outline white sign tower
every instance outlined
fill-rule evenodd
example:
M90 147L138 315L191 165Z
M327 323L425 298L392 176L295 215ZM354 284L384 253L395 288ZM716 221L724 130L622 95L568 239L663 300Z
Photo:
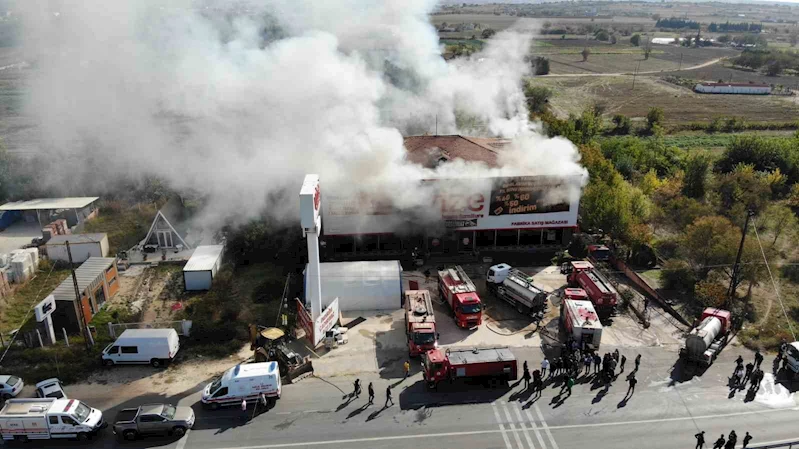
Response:
M307 242L309 261L306 275L307 283L307 290L312 296L306 299L310 300L312 319L315 323L322 313L322 307L319 244L319 233L321 232L320 199L319 175L310 174L305 176L300 195L300 213L301 225Z

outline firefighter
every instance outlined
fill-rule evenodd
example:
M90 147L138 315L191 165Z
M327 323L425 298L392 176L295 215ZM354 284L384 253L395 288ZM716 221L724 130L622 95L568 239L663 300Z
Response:
M695 437L697 441L695 448L696 449L703 449L703 445L705 444L705 440L704 437L705 431L701 431L695 435Z
M745 369L745 373L743 381L744 386L749 380L750 380L753 373L754 365L754 364L750 362L750 363L746 364Z
M523 369L523 378L525 385L525 389L528 389L529 387L531 376L526 364L525 365Z
M714 444L713 449L722 449L725 445L725 438L723 434L721 434L719 438L719 439L716 440Z
M761 364L763 360L764 359L762 354L761 353L759 348L756 349L755 358L755 368L759 369Z
M742 449L746 449L749 443L752 439L753 437L748 433L750 432L746 432L746 434L744 438L743 437L743 442Z

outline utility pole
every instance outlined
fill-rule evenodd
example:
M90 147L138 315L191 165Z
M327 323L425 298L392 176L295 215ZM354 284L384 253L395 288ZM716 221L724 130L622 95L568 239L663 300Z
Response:
M640 67L640 63L642 63L639 61L635 71L634 74L632 88L632 90L634 90L636 77L638 71Z
M737 255L731 278L728 294L728 302L734 298L737 285L737 279L740 273L740 263L744 247L745 239L749 223L751 219L754 215L754 211L748 210Z
M91 349L91 342L89 334L88 322L86 320L81 299L81 294L74 268L72 256L69 241L65 241L71 274L72 279L75 292L75 302L78 308L79 313L79 317L81 321L79 325L84 334L84 337L87 353L90 353Z

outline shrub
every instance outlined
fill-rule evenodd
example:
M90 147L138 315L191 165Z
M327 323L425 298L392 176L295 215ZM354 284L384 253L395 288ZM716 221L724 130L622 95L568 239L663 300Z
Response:
M781 273L783 277L791 281L791 282L799 284L799 259L794 259L781 267Z
M665 263L661 272L661 277L664 288L677 291L683 293L693 293L697 280L696 274L685 261L677 259L671 259Z
M718 282L706 280L696 284L695 293L696 298L704 307L719 307L726 301L727 293L727 288Z
M635 33L630 39L630 44L634 46L639 46L641 37L640 34Z

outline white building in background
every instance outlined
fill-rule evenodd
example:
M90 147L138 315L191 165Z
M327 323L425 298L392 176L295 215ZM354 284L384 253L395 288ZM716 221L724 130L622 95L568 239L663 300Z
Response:
M738 94L761 95L767 95L771 93L772 89L771 85L763 84L735 83L699 83L694 87L694 91L701 93L724 94Z
M68 262L69 258L66 245L69 241L73 264L81 264L90 257L107 257L109 252L109 245L107 234L103 233L90 233L88 234L78 234L58 235L53 237L46 243L45 248L49 259L55 261Z

